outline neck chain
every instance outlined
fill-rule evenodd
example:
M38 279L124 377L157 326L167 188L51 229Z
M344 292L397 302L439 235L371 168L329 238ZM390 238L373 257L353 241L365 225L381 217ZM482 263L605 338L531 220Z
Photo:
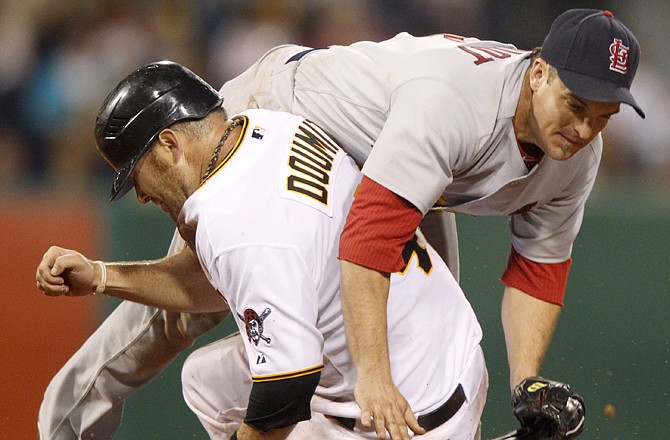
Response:
M214 169L220 153L222 147L226 141L229 136L236 127L242 124L243 120L242 118L236 118L232 122L223 134L221 139L214 151L214 152L209 162L206 170L202 178L202 182L207 179Z

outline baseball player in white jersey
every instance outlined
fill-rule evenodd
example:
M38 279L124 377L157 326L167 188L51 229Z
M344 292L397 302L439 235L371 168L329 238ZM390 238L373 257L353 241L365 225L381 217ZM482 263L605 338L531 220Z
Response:
M339 237L361 175L353 160L318 126L299 116L265 110L249 110L227 122L224 111L206 105L189 111L188 92L201 85L193 73L173 63L155 63L133 73L109 95L97 120L98 149L118 172L112 199L117 199L134 186L140 203L154 202L174 218L188 247L169 258L153 262L112 264L92 261L73 251L53 247L45 255L37 274L39 286L49 295L79 295L98 292L170 310L219 312L229 308L241 332L191 354L183 370L184 396L213 438L354 438L376 438L376 431L357 422L361 413L354 400L355 371L347 346L339 293L340 267L337 257ZM393 379L414 410L424 431L423 439L478 438L479 420L486 398L487 378L480 342L482 334L474 313L449 269L418 231L403 249L404 268L391 276L387 323ZM162 129L166 104L178 103L187 109ZM214 289L203 287L207 280Z
M262 108L288 111L309 117L337 138L340 145L363 167L364 179L342 236L340 257L343 261L344 294L361 285L374 286L374 291L354 295L359 306L352 309L372 312L346 319L354 345L365 353L354 353L354 359L384 358L384 352L374 354L370 348L383 329L368 326L370 313L383 313L386 288L383 274L395 272L402 264L401 249L424 215L434 209L481 215L509 215L512 245L508 264L502 278L505 285L502 314L510 366L510 384L517 396L523 391L524 379L537 376L563 302L573 242L580 228L585 202L594 184L602 151L601 131L624 102L644 116L629 91L639 60L639 46L633 34L608 11L570 10L556 19L540 51L527 52L505 44L446 34L419 38L404 34L382 43L362 42L350 46L315 49L286 45L271 50L245 73L225 84L221 90L227 109ZM402 427L403 421L385 398L395 393L384 374L367 377L365 365L357 365L359 385L356 401L380 419ZM514 397L515 413L523 424L538 428L538 409ZM565 418L573 425L563 431L581 427L583 406ZM111 328L124 318L121 314L105 323ZM425 231L431 243L435 234ZM381 283L370 282L370 273Z

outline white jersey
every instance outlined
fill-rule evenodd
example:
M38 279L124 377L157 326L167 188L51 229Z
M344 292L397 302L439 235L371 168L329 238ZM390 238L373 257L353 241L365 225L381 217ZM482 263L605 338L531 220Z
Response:
M355 373L346 343L339 293L339 261L337 257L339 236L361 175L355 163L315 125L297 116L261 110L242 112L244 123L241 138L233 151L184 205L179 222L195 229L196 253L209 280L227 301L245 342L252 378L256 382L282 379L322 371L316 395L337 403L336 415L354 417L359 414L353 396ZM388 310L389 347L394 381L417 414L431 411L443 403L461 382L468 397L474 395L481 374L471 372L467 363L479 346L481 331L473 311L445 264L423 240L419 234L404 253L408 265L403 273L392 274Z
M433 207L474 215L511 215L512 242L516 250L529 259L543 263L559 263L568 259L581 223L585 203L594 183L602 151L601 135L569 160L560 162L545 157L530 173L522 160L512 124L524 75L529 65L529 53L506 44L444 34L420 38L402 33L384 42L362 42L313 51L291 62L305 47L281 46L272 50L246 72L223 86L224 107L236 112L242 108L257 107L289 111L312 119L335 136L343 147L363 168L364 174L411 202L424 213Z

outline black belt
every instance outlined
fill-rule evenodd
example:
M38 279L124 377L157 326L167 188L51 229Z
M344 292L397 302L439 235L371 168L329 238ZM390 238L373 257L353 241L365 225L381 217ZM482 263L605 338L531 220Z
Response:
M311 52L324 49L328 49L328 47L322 47L318 48L312 48L304 50L294 55L287 60L285 64L287 64L291 62L298 61L306 55Z
M455 391L445 403L435 410L429 413L421 415L417 419L420 426L429 431L445 423L455 415L461 407L465 401L466 397L462 386L459 384ZM350 430L353 430L357 419L350 418L329 416L341 423L342 425Z

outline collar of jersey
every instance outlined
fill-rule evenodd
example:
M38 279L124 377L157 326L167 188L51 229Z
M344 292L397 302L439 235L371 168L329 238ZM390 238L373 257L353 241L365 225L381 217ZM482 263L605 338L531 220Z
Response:
M249 120L247 116L242 115L238 116L243 120L240 133L234 145L230 150L223 158L219 164L214 168L207 178L203 179L197 188L199 189L227 163L230 161L230 160L239 149L245 136L247 128L249 124Z

